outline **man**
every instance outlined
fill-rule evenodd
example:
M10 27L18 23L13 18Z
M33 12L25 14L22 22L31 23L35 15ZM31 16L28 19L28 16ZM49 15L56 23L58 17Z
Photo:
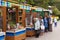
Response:
M40 32L40 22L38 18L34 18L34 25L35 33L35 37L37 37L38 39Z
M47 18L50 20L48 20L49 22L48 25L49 23L48 27L49 25L48 30L48 31L52 32L52 16L51 15Z

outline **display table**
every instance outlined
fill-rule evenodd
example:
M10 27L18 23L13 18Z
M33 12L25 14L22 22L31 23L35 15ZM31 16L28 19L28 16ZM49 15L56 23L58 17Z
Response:
M24 28L25 29L15 30L15 32L13 31L7 31L6 34L6 40L22 40L26 38L26 29Z
M0 32L0 40L5 40L5 32Z
M34 27L26 27L26 32L27 36L31 36L30 37L35 35Z

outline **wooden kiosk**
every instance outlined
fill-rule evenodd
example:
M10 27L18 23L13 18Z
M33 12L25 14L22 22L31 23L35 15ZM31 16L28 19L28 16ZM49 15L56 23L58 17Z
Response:
M34 18L37 16L37 12L35 11L36 8L35 7L31 7L31 10L30 10L30 16L27 17L30 17L29 20L28 20L30 24L27 27L26 29L27 31L26 33L28 37L31 37L35 35L34 26L32 25L34 21ZM28 14L29 14L29 13ZM30 20L30 21L29 20Z
M26 28L24 26L24 20L25 14L24 9L20 9L20 5L15 3L13 3L9 0L8 2L12 4L10 4L11 6L12 7L7 7L6 11L7 9L6 17L7 15L6 19L7 23L6 26L7 24L6 36L6 40L24 40L26 37Z

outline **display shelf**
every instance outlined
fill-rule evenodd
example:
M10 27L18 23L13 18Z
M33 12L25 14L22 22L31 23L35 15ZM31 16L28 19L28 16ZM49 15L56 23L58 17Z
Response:
M8 11L7 13L7 20L9 20L9 21L7 21L7 31L6 31L6 40L21 40L26 38L26 28L25 29L22 20L23 21L22 19L23 19L23 16L22 15L23 15L23 9L21 13L19 12L19 9L18 9L19 7L18 6L12 6L13 7L7 8ZM9 19L10 19L10 20Z

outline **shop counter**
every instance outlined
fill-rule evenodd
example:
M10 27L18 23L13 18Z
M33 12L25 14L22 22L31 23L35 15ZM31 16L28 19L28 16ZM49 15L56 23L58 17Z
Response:
M35 34L34 27L26 27L26 32L27 36L34 36Z
M5 32L0 32L0 40L5 40Z
M26 29L25 28L23 29L13 31L9 30L11 31L6 31L6 40L22 40L26 38Z

